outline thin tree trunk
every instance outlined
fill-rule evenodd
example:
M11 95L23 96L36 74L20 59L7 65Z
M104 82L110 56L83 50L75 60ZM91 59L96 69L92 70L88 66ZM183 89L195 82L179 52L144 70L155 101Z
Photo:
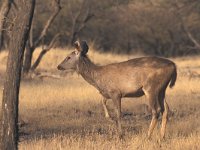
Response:
M0 51L2 49L3 45L3 36L4 30L6 19L10 10L11 6L12 0L4 0L4 1L1 8L0 13Z
M52 14L47 21L40 35L37 40L33 41L30 38L29 44L26 45L28 45L26 49L23 68L23 73L28 73L30 71L31 67L33 53L37 46L39 45L46 35L50 27L55 20L61 9L60 0L54 0L53 6L54 8L54 10ZM33 37L28 37L31 38Z
M18 130L18 107L19 99L18 101L21 76L21 72L23 56L26 42L28 37L32 20L34 9L35 4L35 0L15 0L16 6L17 7L15 19L13 21L14 25L12 31L10 35L9 52L7 65L6 78L4 85L3 95L2 110L2 117L1 136L0 149L3 150L17 150L18 148L18 137L19 139Z
M34 49L32 47L26 46L26 49L24 58L23 73L28 73L31 67L32 59L32 57Z
M40 53L37 59L31 68L31 71L33 71L37 68L41 61L43 57L48 51L47 49L43 49Z

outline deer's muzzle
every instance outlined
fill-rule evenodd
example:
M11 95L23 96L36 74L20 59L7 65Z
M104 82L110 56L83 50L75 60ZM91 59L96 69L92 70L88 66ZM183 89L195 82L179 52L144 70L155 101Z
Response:
M59 70L66 70L60 65L58 65L57 68Z

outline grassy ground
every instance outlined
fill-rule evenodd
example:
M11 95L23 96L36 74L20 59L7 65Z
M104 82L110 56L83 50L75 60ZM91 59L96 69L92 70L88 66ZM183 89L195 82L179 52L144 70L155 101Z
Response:
M117 136L114 124L105 119L103 109L101 103L101 97L97 91L91 86L86 83L81 77L75 74L68 74L62 73L56 70L56 66L61 62L69 51L56 49L51 51L47 54L37 70L44 73L52 74L62 76L58 79L47 77L40 78L36 76L32 79L25 78L22 82L20 93L20 119L22 123L20 130L20 139L19 148L22 150L61 150L70 149L74 150L78 149L121 150L143 149L146 150L162 149L185 150L183 149L193 150L200 149L200 76L200 57L198 56L172 59L177 63L178 69L178 78L175 88L167 90L167 100L169 104L171 112L167 128L166 140L160 144L158 143L159 135L159 130L155 129L152 140L145 140L151 117L145 112L144 105L146 102L145 97L126 99L122 99L122 105L123 119L122 123L125 134L124 140L120 141ZM134 56L107 54L101 54L94 51L90 51L89 56L96 64L107 64L113 62L117 62L133 58ZM5 68L7 53L3 51L0 55L0 87L3 88L3 80L5 76ZM108 103L111 113L114 108L110 100ZM39 49L34 55L35 59L39 52ZM2 100L2 91L1 89L0 98Z

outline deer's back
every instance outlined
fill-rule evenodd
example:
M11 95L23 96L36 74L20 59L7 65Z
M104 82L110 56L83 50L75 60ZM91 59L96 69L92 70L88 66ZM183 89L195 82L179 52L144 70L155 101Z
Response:
M141 74L147 72L147 73L156 72L157 70L162 71L160 70L164 70L175 65L173 62L167 59L158 57L143 57L139 58L131 59L130 60L118 63L115 63L100 67L101 72L108 74L112 76L119 76L125 74L127 74L131 72L132 74L135 73L139 73Z
M118 90L125 95L131 93L137 93L137 91L140 91L142 87L146 86L154 87L152 86L159 87L164 86L168 81L169 80L173 70L173 66L175 66L175 64L171 61L167 59L156 57L142 57L140 58L132 59L124 62L116 63L100 67L98 73L97 82L98 88L99 86L100 91L107 92L107 91L111 92L117 90Z

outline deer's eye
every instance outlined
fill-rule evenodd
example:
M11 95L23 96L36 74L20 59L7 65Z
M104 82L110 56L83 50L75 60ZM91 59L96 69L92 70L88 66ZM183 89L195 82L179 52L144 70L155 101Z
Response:
M68 56L68 59L72 58Z

